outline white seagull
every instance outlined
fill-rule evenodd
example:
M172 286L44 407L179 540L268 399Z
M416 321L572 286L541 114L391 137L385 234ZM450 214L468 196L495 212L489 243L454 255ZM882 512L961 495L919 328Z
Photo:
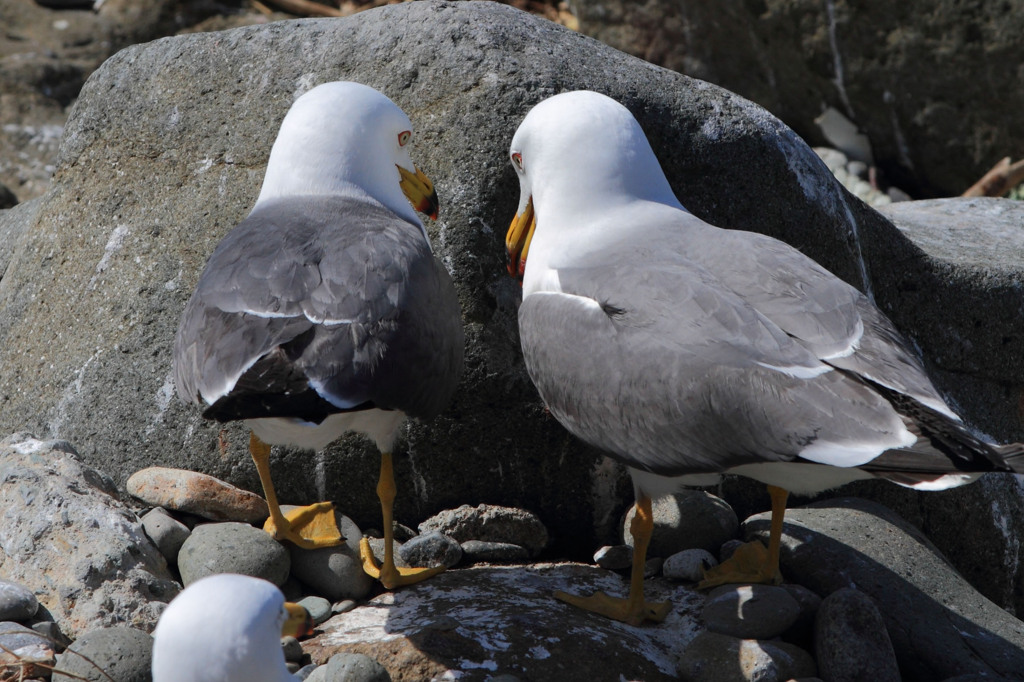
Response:
M261 192L249 216L227 235L210 258L183 313L174 345L174 375L180 397L206 406L202 416L220 421L243 420L253 430L249 445L271 510L266 530L303 547L330 546L341 542L331 503L318 503L283 516L274 493L269 467L270 444L287 444L316 451L351 430L374 440L382 456L378 490L383 514L386 557L379 568L365 540L360 546L365 569L389 588L428 577L441 569L398 569L393 562L392 513L395 491L391 451L405 418L430 418L441 412L453 394L462 370L464 341L459 302L449 274L432 252L427 233L414 208L436 217L437 198L430 180L413 164L409 154L412 126L408 117L390 99L368 86L350 82L335 82L317 86L296 100L286 116L271 152Z
M511 142L510 155L522 188L518 211L506 237L510 274L522 278L523 298L518 315L526 369L551 413L574 435L628 465L635 488L634 561L629 599L557 595L568 602L628 622L664 619L670 605L644 603L642 589L644 559L652 527L651 498L669 494L685 484L711 484L723 473L740 474L768 484L773 501L769 549L753 542L707 576L703 584L779 581L778 555L787 491L810 495L854 480L879 477L916 489L937 490L968 483L986 471L1022 471L1022 445L992 446L972 434L936 391L908 342L865 296L786 243L760 234L714 227L689 213L675 196L640 126L626 108L602 94L583 91L560 94L541 102L528 113Z
M280 641L283 636L299 636L313 632L309 614L302 606L286 602L279 589L267 580L236 574L219 574L206 577L190 585L172 601L161 615L154 633L152 668L153 682L295 682L296 678L288 672Z

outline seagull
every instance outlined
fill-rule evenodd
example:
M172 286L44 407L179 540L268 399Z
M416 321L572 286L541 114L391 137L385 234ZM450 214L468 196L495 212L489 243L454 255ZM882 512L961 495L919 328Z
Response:
M434 254L417 210L436 218L438 201L430 179L410 160L411 122L401 109L379 91L354 82L331 82L313 88L292 103L271 151L263 184L251 213L224 238L211 256L182 315L173 350L174 376L179 396L204 406L203 417L223 422L242 420L252 431L249 445L271 513L265 528L275 537L305 548L332 546L342 542L330 501L299 508L285 516L280 510L269 470L270 444L281 444L318 451L348 431L362 434L374 441L382 455L378 490L386 535L384 564L378 567L366 539L360 543L364 569L389 588L427 578L443 569L396 568L393 555L393 505L396 493L391 452L402 424L408 417L428 419L440 413L453 395L462 370L464 341L458 298L449 274Z
M643 567L652 528L651 500L687 485L711 485L724 473L743 475L767 484L773 504L769 548L754 542L739 549L733 559L706 573L702 588L725 583L778 582L779 543L788 493L813 494L859 479L883 478L911 488L936 490L969 483L986 471L1023 471L1024 445L990 445L972 434L935 389L908 341L867 297L786 243L757 233L717 228L692 215L676 198L640 126L625 106L599 93L580 91L553 96L530 110L512 139L509 156L520 181L520 202L506 238L509 274L521 279L523 299L517 315L526 369L548 409L570 433L628 466L634 486L636 513L630 527L635 549L629 597L555 595L567 602L628 623L663 620L671 605L643 601Z
M191 584L171 602L161 615L154 633L152 664L153 682L294 682L298 679L288 672L280 641L283 636L297 637L312 633L312 623L306 609L297 604L287 603L279 589L267 580L236 574L218 574L206 577Z

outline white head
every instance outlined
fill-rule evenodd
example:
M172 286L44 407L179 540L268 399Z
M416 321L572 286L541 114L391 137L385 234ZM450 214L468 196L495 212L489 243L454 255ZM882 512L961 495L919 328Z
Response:
M271 152L262 188L256 204L282 197L341 194L351 193L353 185L412 223L421 224L409 201L419 210L436 216L436 195L430 182L414 165L410 155L412 124L404 112L387 97L370 87L355 82L332 82L317 86L298 98L285 116Z
M543 222L545 216L557 213L581 217L634 201L651 201L682 209L669 184L640 125L625 107L607 96L592 91L575 91L560 94L542 101L528 113L514 135L510 148L510 158L519 178L521 192L517 215L507 236L510 274L522 276L526 252L535 227L534 221Z
M218 574L201 579L190 585L170 603L161 616L155 630L152 669L154 682L281 682L294 680L287 670L280 642L281 635L302 633L304 609L286 602L279 589L266 580L233 574Z

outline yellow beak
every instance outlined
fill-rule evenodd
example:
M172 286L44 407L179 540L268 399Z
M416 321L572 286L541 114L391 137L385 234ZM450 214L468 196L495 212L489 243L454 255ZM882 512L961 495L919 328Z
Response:
M287 636L298 637L313 634L313 625L311 617L308 611L302 606L296 603L286 602L284 606L289 616L282 627L282 636Z
M415 174L396 164L400 175L400 186L414 208L436 220L438 215L439 203L436 192L431 181L419 168L414 166Z
M525 266L530 244L536 227L536 219L531 196L524 210L514 217L506 236L506 248L508 256L507 270L510 275L521 281L525 271Z

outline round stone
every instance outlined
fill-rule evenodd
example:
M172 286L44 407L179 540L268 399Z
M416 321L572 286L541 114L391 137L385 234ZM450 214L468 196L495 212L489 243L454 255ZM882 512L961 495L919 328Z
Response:
M37 598L32 591L25 587L16 583L0 580L0 621L25 621L31 619L37 612L39 605Z
M363 571L359 550L359 542L362 535L357 525L349 518L336 512L336 519L345 541L339 546L306 550L294 546L290 547L292 574L315 593L333 602L346 599L361 600L368 595L373 586L373 579Z
M282 652L286 662L301 662L304 654L301 644L296 637L286 636L281 639Z
M332 605L330 601L322 597L316 596L309 596L300 600L298 604L304 607L310 615L314 625L318 625L324 622L330 618L332 613Z
M631 546L627 545L616 545L614 546L603 546L594 555L594 562L601 567L610 570L623 570L631 568L633 551Z
M399 550L402 557L410 566L427 567L443 566L450 568L458 564L462 560L463 550L457 541L439 532L431 532L413 538L404 543Z
M391 682L391 677L385 668L375 660L363 654L353 653L340 653L333 656L328 662L315 670L305 679L309 682Z
M118 682L150 682L153 640L150 635L138 629L125 627L112 627L89 631L79 638L62 654L57 659L57 668L67 674L55 672L52 677L53 682L80 682L84 680L90 682L108 682L112 679Z
M848 680L861 679L882 682L897 682L901 679L896 657L883 617L870 597L852 588L841 588L824 599L819 607L815 627L815 651L823 678L831 680Z
M187 526L174 518L164 508L156 507L141 517L144 531L167 561L171 564L176 564L179 551L191 532Z
M817 673L816 663L810 654L796 646L780 641L745 640L705 630L696 636L682 653L678 672L679 678L691 682L704 682L789 680L814 677Z
M768 639L781 635L796 621L801 612L799 604L784 588L767 585L748 585L738 586L726 585L711 591L705 603L701 616L707 630L744 639Z
M205 576L222 573L234 573L262 578L278 586L282 585L288 577L291 563L288 551L264 531L243 523L213 523L197 526L182 546L178 558L178 567L185 587Z
M652 503L654 526L647 557L667 557L686 549L699 548L716 553L724 542L735 537L740 526L734 510L722 499L700 490L686 490L656 499ZM632 535L629 529L635 513L635 506L627 512L622 536L626 545L633 545Z
M669 556L663 563L662 572L665 577L673 580L693 582L697 582L703 579L705 569L715 566L719 563L711 553L703 549L696 548L681 551Z

